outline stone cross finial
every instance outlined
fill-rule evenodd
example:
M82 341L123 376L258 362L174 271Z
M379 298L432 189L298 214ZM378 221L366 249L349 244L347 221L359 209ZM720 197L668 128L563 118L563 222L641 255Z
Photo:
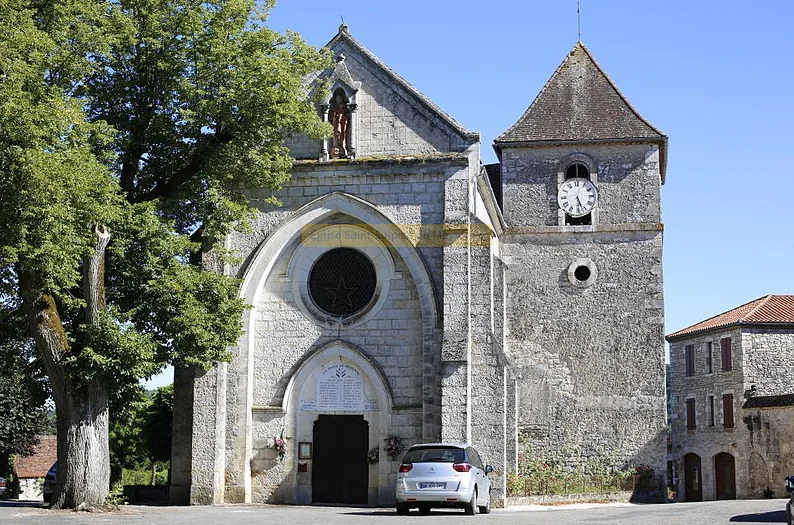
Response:
M339 32L349 34L348 26L347 24L343 22L339 27Z

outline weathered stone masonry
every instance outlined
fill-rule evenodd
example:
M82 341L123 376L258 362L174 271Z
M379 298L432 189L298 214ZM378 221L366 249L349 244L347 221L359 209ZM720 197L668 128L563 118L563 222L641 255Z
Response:
M398 435L405 445L431 441L471 442L494 468L492 495L496 505L504 504L507 472L516 467L519 435L532 439L540 453L567 450L584 456L618 448L625 463L647 463L662 471L664 456L664 398L661 190L666 160L666 139L632 109L579 43L522 118L494 142L501 164L495 169L481 166L479 134L468 132L354 40L344 25L328 45L337 58L336 66L307 81L325 80L328 89L317 113L330 121L345 111L346 127L327 141L293 138L288 143L296 159L291 180L277 194L279 208L266 203L271 194L253 187L246 192L258 213L249 233L234 232L225 244L243 256L240 266L215 269L244 279L240 294L252 307L244 316L245 333L234 351L234 359L203 374L178 370L175 395L184 410L175 413L173 500L199 504L229 502L335 503L392 504L398 458L387 457L384 438ZM349 314L328 313L368 283L356 281L327 285L333 305L323 305L313 290L317 261L327 253L361 253L372 266L374 290L366 305ZM585 168L599 195L591 213L573 225L556 198L573 162ZM357 465L369 454L370 458L358 473L331 486L324 480L323 445L339 438L339 451L362 437L364 446L342 461ZM567 102L553 92L565 93L573 71L578 95ZM321 421L335 421L337 436L323 434ZM283 458L273 444L280 435L288 440Z

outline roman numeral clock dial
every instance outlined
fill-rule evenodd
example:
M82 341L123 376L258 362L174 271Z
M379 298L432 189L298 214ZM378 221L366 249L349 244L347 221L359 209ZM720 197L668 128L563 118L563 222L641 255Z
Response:
M597 201L597 191L595 186L589 179L581 178L571 178L562 183L559 189L557 198L560 208L572 217L581 217L586 215L594 209Z

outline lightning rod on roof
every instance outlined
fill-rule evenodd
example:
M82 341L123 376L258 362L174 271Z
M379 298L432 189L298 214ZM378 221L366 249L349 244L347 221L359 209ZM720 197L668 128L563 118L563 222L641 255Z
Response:
M581 25L580 6L580 0L577 0L577 41L581 43Z

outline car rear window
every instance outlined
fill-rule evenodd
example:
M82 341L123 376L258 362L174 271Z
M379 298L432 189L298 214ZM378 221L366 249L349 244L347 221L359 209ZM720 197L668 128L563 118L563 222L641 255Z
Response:
M463 449L456 448L434 447L410 449L402 462L406 463L435 462L462 463L465 459L465 454Z

